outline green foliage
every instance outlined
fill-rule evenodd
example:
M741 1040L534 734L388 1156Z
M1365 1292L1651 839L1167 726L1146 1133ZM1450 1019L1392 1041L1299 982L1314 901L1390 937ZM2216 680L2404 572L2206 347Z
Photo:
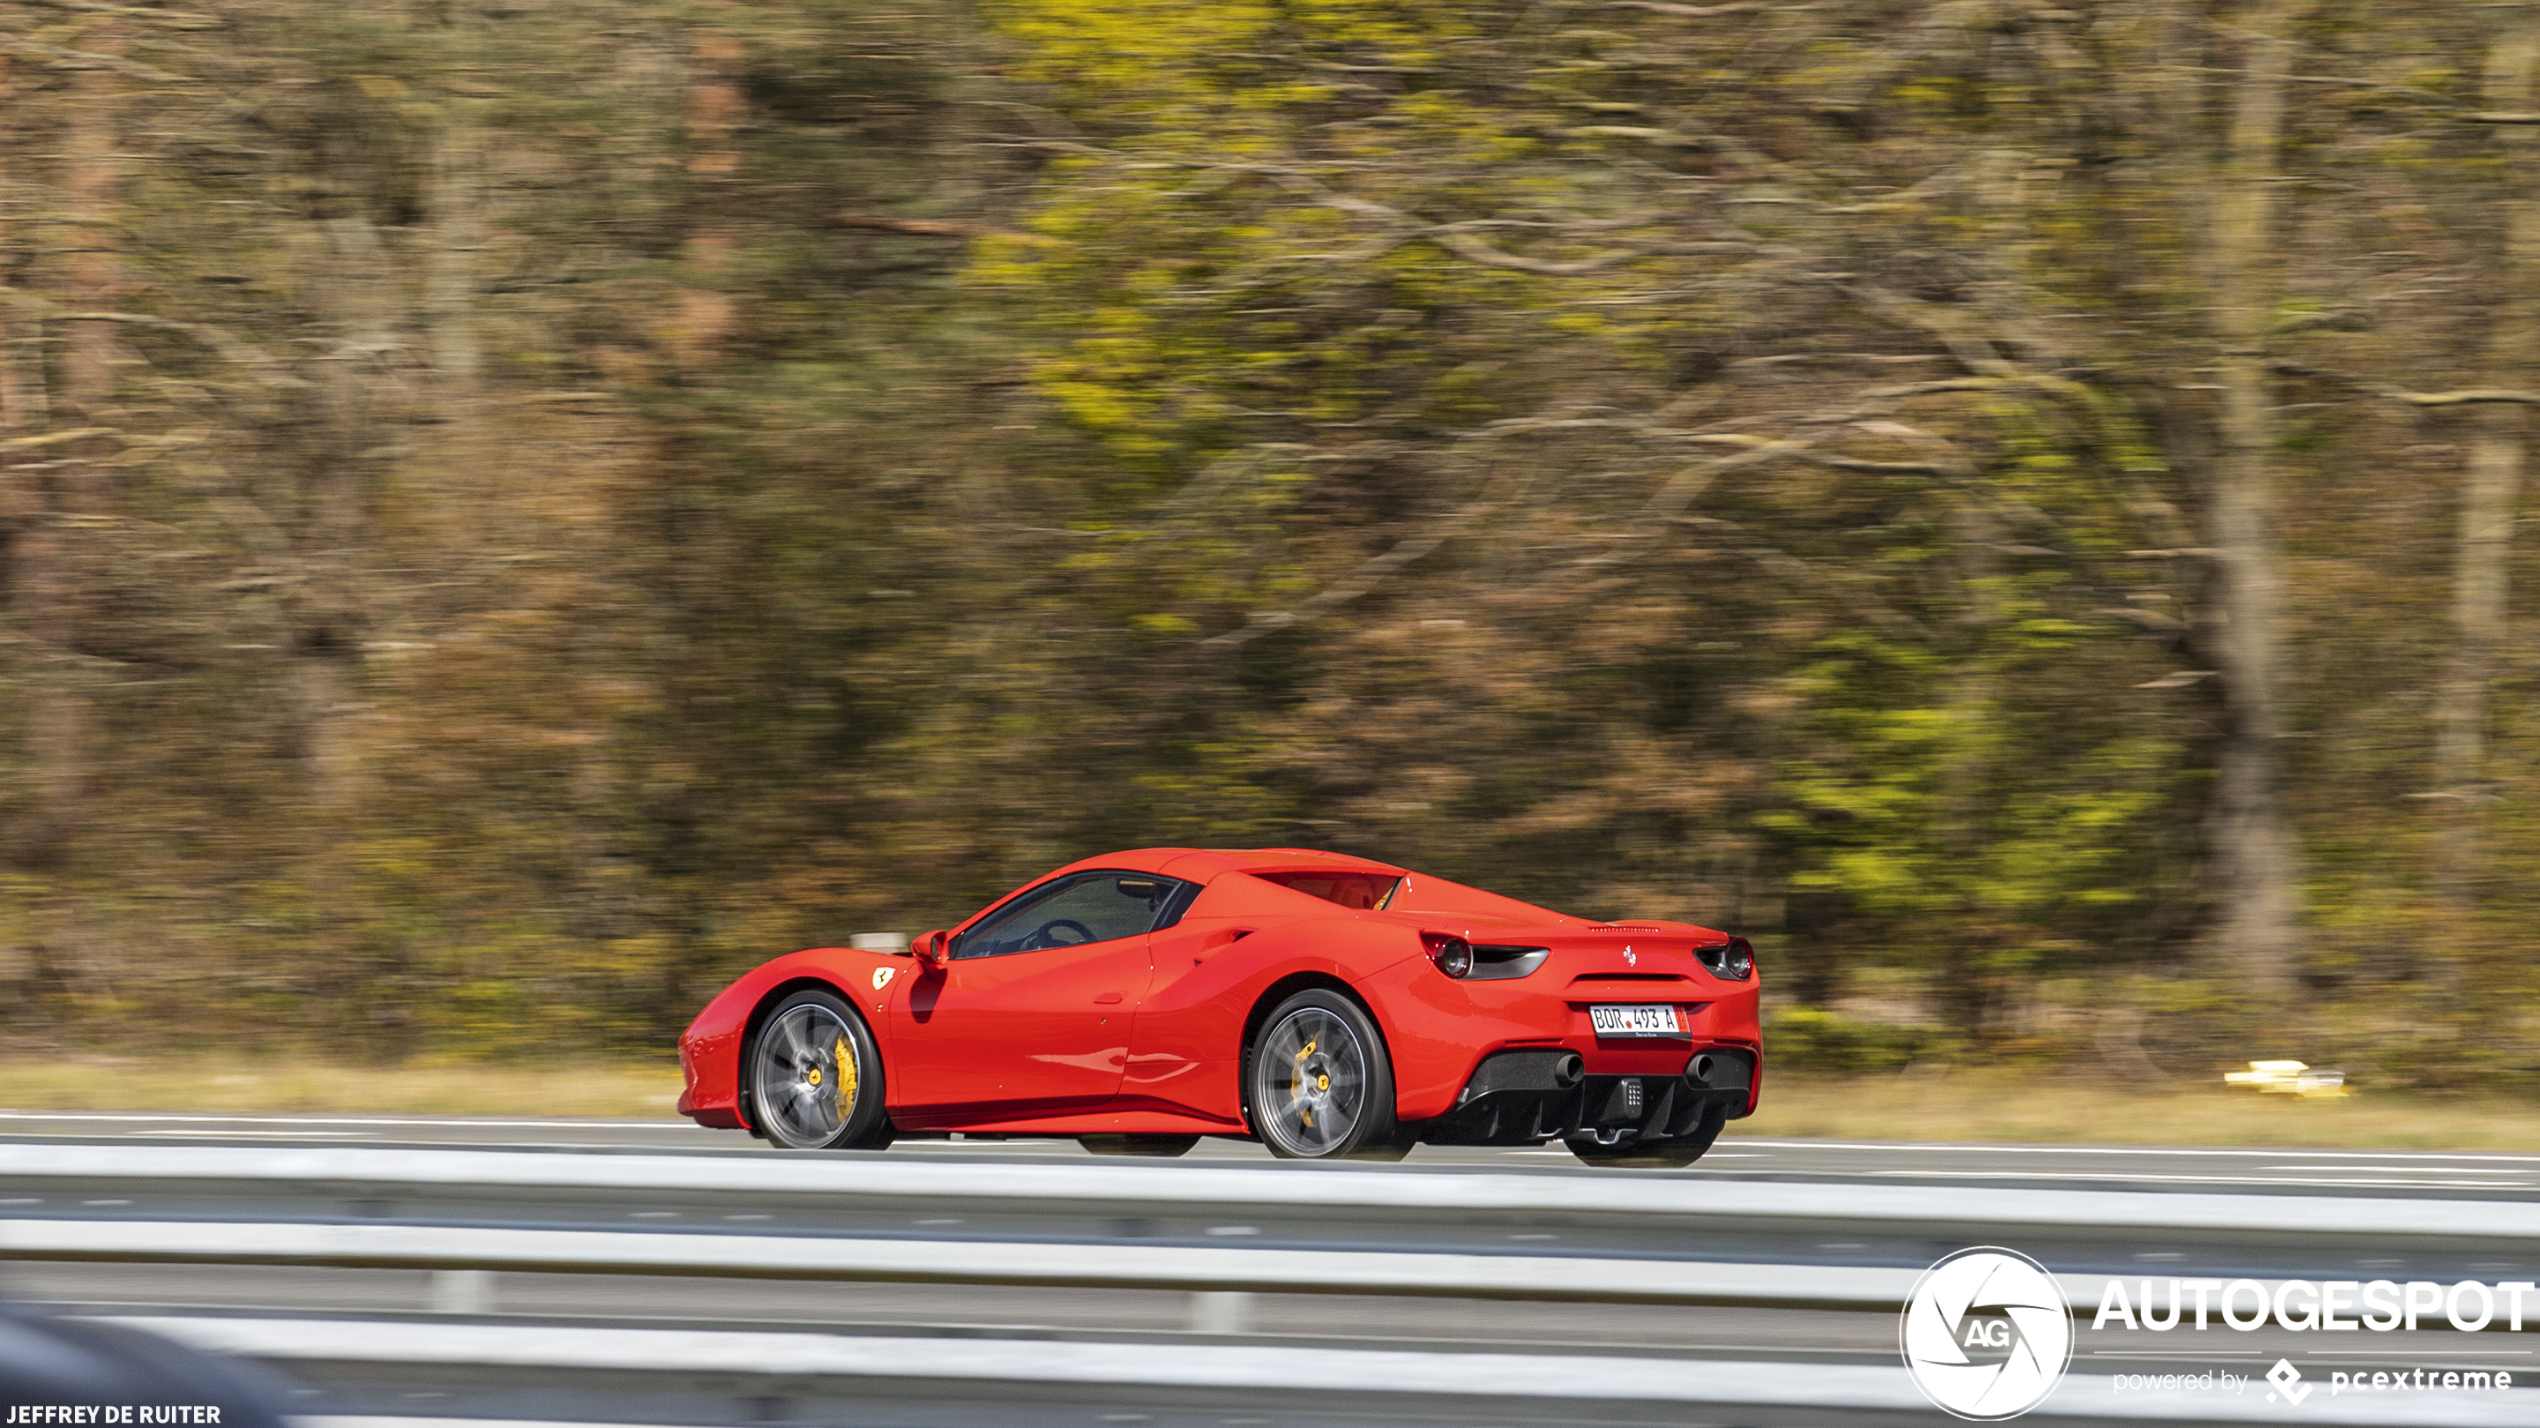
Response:
M110 457L10 455L10 479L58 504L5 514L13 573L66 532L78 637L54 650L34 578L13 575L0 662L0 989L16 1035L70 1039L169 1009L381 1051L659 1044L731 973L792 946L940 925L1054 863L1121 845L1309 843L1367 852L1592 915L1674 916L1751 933L1765 946L1777 1056L1829 1070L2090 1048L2132 1014L2156 1051L2223 1047L2238 1016L2211 965L2216 754L2236 718L2210 524L2216 404L2202 183L2243 43L2227 23L2163 37L2150 10L1781 5L1695 17L1646 6L1086 0L336 6L251 0L180 40L130 17L133 60L171 77L118 86L116 360ZM2281 373L2276 538L2288 553L2285 781L2304 842L2316 1033L2361 1057L2434 1026L2487 1047L2455 1079L2496 1080L2532 1045L2523 868L2540 858L2522 652L2501 671L2485 875L2469 912L2441 879L2453 803L2423 797L2450 610L2459 418ZM2450 378L2490 310L2509 172L2491 133L2441 117L2475 98L2491 20L2407 4L2316 17L2292 108L2274 355L2376 384ZM0 272L22 386L63 384L73 145L96 88L27 60L0 115ZM0 26L69 46L108 12L0 5ZM72 759L44 740L64 699L88 713ZM74 838L28 837L69 787ZM10 434L72 429L21 401ZM58 505L93 467L106 509Z
M1785 1007L1767 1019L1766 1034L1775 1064L1800 1074L1853 1074L1896 1071L1918 1062L1944 1062L1964 1049L1958 1038L1928 1027L1880 1024L1846 1017L1817 1008Z

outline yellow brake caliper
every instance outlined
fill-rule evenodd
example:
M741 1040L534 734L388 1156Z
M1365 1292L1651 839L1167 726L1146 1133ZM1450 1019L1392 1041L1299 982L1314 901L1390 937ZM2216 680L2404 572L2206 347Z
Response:
M835 1097L837 1111L842 1122L852 1112L859 1084L857 1068L852 1048L846 1037L842 1035L837 1038L834 1050L838 1069Z
M1305 1096L1307 1078L1303 1066L1319 1045L1319 1040L1308 1040L1294 1056L1293 1061L1297 1069L1297 1075L1292 1081L1291 1096L1292 1102L1302 1102ZM1302 1125L1308 1128L1313 1126L1313 1113L1310 1106L1299 1110Z

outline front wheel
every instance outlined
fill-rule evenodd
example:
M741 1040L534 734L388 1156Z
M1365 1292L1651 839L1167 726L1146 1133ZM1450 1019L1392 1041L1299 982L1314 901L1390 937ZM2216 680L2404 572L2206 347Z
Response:
M891 1129L884 1108L884 1074L878 1051L862 1018L841 999L824 991L806 990L786 998L767 1016L751 1048L752 1119L774 1145L790 1149L883 1148L891 1142Z
M1713 1145L1725 1125L1726 1107L1715 1106L1706 1110L1690 1134L1676 1138L1605 1145L1591 1136L1571 1137L1564 1142L1577 1158L1591 1166L1627 1168L1681 1168L1695 1162Z
M1254 1131L1275 1157L1313 1159L1399 1159L1405 1150L1395 1116L1393 1075L1383 1040L1367 1014L1347 997L1315 987L1290 996L1272 1012L1248 1054L1245 1072L1246 1103Z

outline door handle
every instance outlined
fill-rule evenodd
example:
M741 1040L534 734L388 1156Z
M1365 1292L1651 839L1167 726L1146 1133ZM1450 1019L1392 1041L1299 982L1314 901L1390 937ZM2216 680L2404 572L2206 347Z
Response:
M1121 1003L1123 999L1122 994L1116 991L1100 993L1094 999L1094 1003L1098 1005L1112 1005Z
M1254 934L1255 929L1246 928L1218 929L1206 936L1193 958L1193 965L1199 965L1202 960L1220 950Z

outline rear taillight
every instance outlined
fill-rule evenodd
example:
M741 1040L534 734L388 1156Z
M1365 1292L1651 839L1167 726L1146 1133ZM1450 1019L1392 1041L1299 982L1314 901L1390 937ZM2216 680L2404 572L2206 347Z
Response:
M1448 934L1422 933L1422 939L1430 959L1445 976L1459 980L1469 978L1474 968L1474 954L1472 946L1462 938Z
M1695 955L1712 974L1725 980L1742 981L1750 979L1754 973L1753 948L1746 938L1736 937L1727 942L1695 948Z

